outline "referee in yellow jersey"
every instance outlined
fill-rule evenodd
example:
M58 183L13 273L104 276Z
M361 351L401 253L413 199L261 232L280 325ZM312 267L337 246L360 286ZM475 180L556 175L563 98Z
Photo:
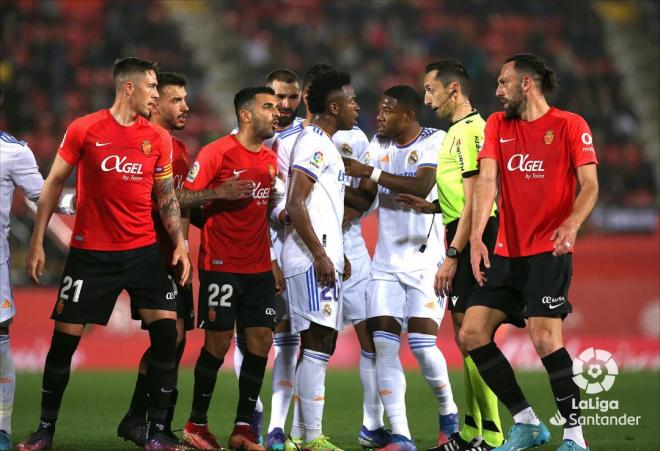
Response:
M454 60L441 60L427 65L424 83L425 103L433 109L438 117L452 122L440 149L436 178L439 198L434 204L413 195L401 194L396 198L409 207L425 213L441 213L446 231L447 250L446 257L436 275L435 284L436 295L443 294L449 298L448 307L451 311L454 330L457 337L466 310L469 305L469 297L476 284L470 265L469 237L471 228L472 190L478 172L477 155L483 143L485 122L477 110L472 107L468 98L470 86L469 76L463 64ZM499 416L497 398L482 379L474 363L464 349L458 344L464 359L466 398L465 422L459 432L444 440L432 451L489 450L502 444L503 438ZM496 206L493 205L491 217L484 232L484 242L492 251L497 235Z

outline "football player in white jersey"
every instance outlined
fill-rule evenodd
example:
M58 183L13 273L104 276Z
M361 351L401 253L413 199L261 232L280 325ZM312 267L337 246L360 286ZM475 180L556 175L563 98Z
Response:
M283 68L272 71L266 78L266 85L274 90L277 101L276 106L280 114L274 136L264 141L264 145L271 147L278 155L278 178L275 186L271 193L271 204L275 205L283 201L285 185L281 182L285 180L288 169L288 155L281 157L274 146L274 142L280 135L302 129L303 118L297 117L298 108L301 101L301 91L298 76L291 70ZM274 331L273 342L275 350L275 357L273 365L273 379L283 371L281 367L287 365L286 358L288 354L293 354L292 372L298 350L299 337L289 335L289 330L286 313L286 291L276 298L277 323ZM282 244L283 227L278 222L271 219L270 223L271 239L274 254L271 258L277 258L280 265L279 256ZM251 428L261 445L262 439L263 404L259 396L251 422ZM243 352L245 345L245 336L238 333L235 337L234 362L234 368L238 378L243 360ZM279 387L273 381L273 408L281 404ZM284 445L275 447L273 451L282 451ZM290 397L285 400L287 410L290 401ZM290 387L282 387L285 391L294 389Z
M295 376L294 389L300 404L300 412L305 431L303 448L307 450L338 450L322 432L322 423L327 365L336 343L337 331L342 328L341 297L341 281L350 277L350 264L345 258L343 249L342 224L344 213L344 194L346 179L341 156L331 138L337 130L350 130L355 123L359 110L349 75L332 70L320 74L309 87L307 102L309 109L314 116L310 123L298 137L291 154L290 177L286 207L292 226L287 232L282 252L283 269L289 294L289 312L292 332L301 334L301 353Z
M0 234L0 303L0 381L0 447L2 451L13 449L11 441L11 418L15 388L15 373L10 345L9 327L16 312L13 296L11 282L9 244L10 216L13 194L16 187L20 187L28 199L34 202L38 201L44 181L40 173L34 156L27 144L0 129ZM75 209L75 199L73 193L61 196L57 209L58 213L73 214ZM2 105L3 94L0 87L0 110Z
M379 216L378 241L371 269L371 279L367 294L367 316L375 347L378 384L384 408L392 426L392 440L383 450L416 450L408 428L405 404L405 378L399 358L400 334L403 326L407 324L409 345L421 368L424 376L439 402L441 428L448 437L458 429L457 407L453 399L444 357L436 345L436 332L444 313L444 299L434 293L434 277L444 251L442 223L440 218L430 217L404 207L395 199L398 193L413 194L431 201L438 195L433 189L437 164L437 155L445 133L439 130L421 127L418 120L421 98L413 88L406 86L396 86L386 90L379 101L377 118L378 133L372 140L368 149L371 161L369 166L345 158L346 171L349 175L363 178L359 188L346 193L346 204L360 211L368 209L377 194Z

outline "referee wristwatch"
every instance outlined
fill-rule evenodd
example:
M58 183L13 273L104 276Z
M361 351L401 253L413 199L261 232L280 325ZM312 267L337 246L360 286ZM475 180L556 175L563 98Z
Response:
M456 259L460 253L456 247L450 246L446 251L446 257Z

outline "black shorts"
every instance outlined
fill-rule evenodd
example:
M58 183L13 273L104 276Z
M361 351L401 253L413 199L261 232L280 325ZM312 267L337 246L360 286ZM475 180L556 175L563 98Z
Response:
M236 329L240 331L246 327L267 327L274 330L276 317L275 310L275 281L271 271L253 274L241 274L213 271L207 271L199 269L200 290L198 301L198 327L209 330L220 331L232 330L236 324Z
M480 305L500 310L508 315L508 321L519 327L525 327L525 318L534 317L559 317L563 319L572 311L572 307L568 300L568 292L572 276L572 253L557 257L549 252L526 257L508 258L495 255L491 259L491 268L484 270L487 280L484 286L475 288L469 300L469 306Z
M448 300L448 309L457 313L464 313L468 307L468 303L471 294L477 286L472 270L470 258L470 244L469 241L457 258L457 263L455 276L452 280L452 292ZM490 217L483 232L483 241L487 248L492 259L493 252L497 237L499 221L497 217ZM446 225L447 237L448 246L452 242L456 233L458 224L458 219Z
M176 311L175 297L164 266L160 249L155 245L124 251L94 251L71 248L64 267L57 300L51 318L57 321L76 324L92 324L106 325L111 315L118 296L122 290L126 290L131 298L131 310L146 309Z
M177 319L182 319L184 324L184 330L188 331L195 328L195 324L194 305L192 285L182 286L177 282L175 272L173 268L166 269L171 289L174 293L176 303ZM131 314L133 320L142 320L137 309L132 309ZM144 322L141 323L141 328L146 330L147 328Z

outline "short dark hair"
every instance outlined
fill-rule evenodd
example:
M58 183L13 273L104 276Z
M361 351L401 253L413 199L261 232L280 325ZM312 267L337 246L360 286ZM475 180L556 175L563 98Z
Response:
M319 74L310 85L307 100L309 109L312 114L318 114L323 113L326 109L329 94L334 91L341 90L343 86L349 85L351 82L350 74L343 72L338 72L333 69Z
M304 76L303 83L303 90L307 90L314 80L322 73L327 72L333 70L332 66L325 64L315 64L307 70Z
M406 108L418 115L422 104L421 98L415 89L406 85L398 85L389 88L382 94L396 99L398 104Z
M115 81L120 77L136 74L142 74L153 69L154 72L158 72L159 67L156 62L141 59L134 57L127 57L122 59L118 59L114 61L113 78Z
M175 72L158 72L157 74L158 90L161 91L164 87L169 86L173 86L186 87L188 82L187 78L183 74Z
M529 54L516 54L506 59L505 63L514 61L514 68L517 72L532 76L539 83L543 93L545 94L554 92L558 88L559 84L554 71L547 66L543 60L535 55Z
M238 122L240 123L240 111L246 104L250 103L255 99L258 94L265 94L276 95L272 88L264 86L257 86L255 87L247 87L240 90L235 94L234 99L234 105L236 117Z
M459 61L451 59L446 59L442 60L436 61L427 65L425 70L427 74L433 71L437 71L435 79L440 80L445 86L450 83L455 81L458 82L464 95L469 95L470 89L470 77L464 65Z
M299 83L299 79L297 75L292 71L288 69L284 68L280 68L270 72L266 78L266 83L270 84L274 81L280 81L287 84L295 83Z

